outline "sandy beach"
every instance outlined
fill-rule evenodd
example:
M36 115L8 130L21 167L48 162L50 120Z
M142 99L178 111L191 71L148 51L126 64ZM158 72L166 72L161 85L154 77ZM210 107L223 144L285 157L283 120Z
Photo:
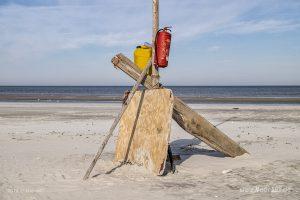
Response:
M191 199L300 199L300 104L190 104L191 107L250 152L250 154L234 158L225 157L185 132L173 121L170 141L173 152L180 155L182 160L176 162L176 170L174 174L170 173L165 176L154 176L141 167L133 165L127 165L114 169L117 164L113 162L115 143L117 136L117 131L106 148L103 156L97 164L89 180L83 182L82 178L108 129L121 107L120 103L88 103L0 102L0 199L97 199Z

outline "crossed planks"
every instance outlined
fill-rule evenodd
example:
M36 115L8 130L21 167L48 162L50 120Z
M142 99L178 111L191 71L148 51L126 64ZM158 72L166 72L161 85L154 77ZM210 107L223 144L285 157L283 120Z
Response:
M214 126L203 117L189 107L177 97L174 97L173 118L183 129L192 135L198 138L217 151L221 152L227 156L234 157L239 156L248 152L240 146L226 135ZM137 80L141 73L141 70L130 60L123 55L119 54L112 58L112 62L115 67L120 69L131 77L135 80ZM147 76L143 83L146 88L151 89L152 87L152 80L150 76Z

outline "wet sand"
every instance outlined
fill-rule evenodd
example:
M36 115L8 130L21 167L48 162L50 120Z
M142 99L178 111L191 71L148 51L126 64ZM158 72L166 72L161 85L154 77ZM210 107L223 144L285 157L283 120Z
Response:
M300 173L300 104L294 104L194 104L190 105L198 112L250 152L250 154L234 158L225 157L185 132L173 121L170 141L173 152L181 155L182 160L176 162L176 174L170 173L162 177L157 177L150 174L141 167L133 165L125 165L109 173L117 164L112 162L117 134L116 132L105 150L103 157L97 164L92 174L93 178L83 182L82 178L107 130L120 109L120 103L50 103L0 102L0 199L148 199L244 199L299 199Z

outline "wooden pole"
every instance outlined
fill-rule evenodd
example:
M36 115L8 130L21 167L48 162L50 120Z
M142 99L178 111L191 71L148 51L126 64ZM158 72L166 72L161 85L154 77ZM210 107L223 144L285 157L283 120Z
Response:
M146 67L143 71L138 78L136 83L135 84L132 88L127 100L126 100L125 104L118 115L115 119L111 127L102 144L99 148L97 153L94 158L84 176L83 179L84 180L88 179L88 178L94 167L96 163L100 157L106 145L113 133L122 116L126 110L130 102L133 97L139 86L145 78L146 74L151 66L151 61L150 59Z
M155 56L155 45L156 35L159 28L159 0L152 0L152 15L153 19L152 34L152 72L151 76L153 81L152 82L152 87L154 88L158 88L159 86L159 74L158 70L155 66L154 64Z
M189 107L177 97L174 97L173 119L186 131L192 135L198 138L211 147L216 150L228 156L234 157L239 156L243 154L248 152L231 139L208 121L203 117ZM139 68L132 62L122 54L117 54L112 60L113 65L120 69L131 77L136 80L139 76L141 72ZM148 76L142 84L147 88L152 89L152 78Z

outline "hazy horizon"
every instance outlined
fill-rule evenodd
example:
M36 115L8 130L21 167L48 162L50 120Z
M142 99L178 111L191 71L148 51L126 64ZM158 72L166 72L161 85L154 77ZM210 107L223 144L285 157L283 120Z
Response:
M162 85L165 87L300 87L300 85ZM130 84L128 85L0 85L0 87L131 87L134 85Z

